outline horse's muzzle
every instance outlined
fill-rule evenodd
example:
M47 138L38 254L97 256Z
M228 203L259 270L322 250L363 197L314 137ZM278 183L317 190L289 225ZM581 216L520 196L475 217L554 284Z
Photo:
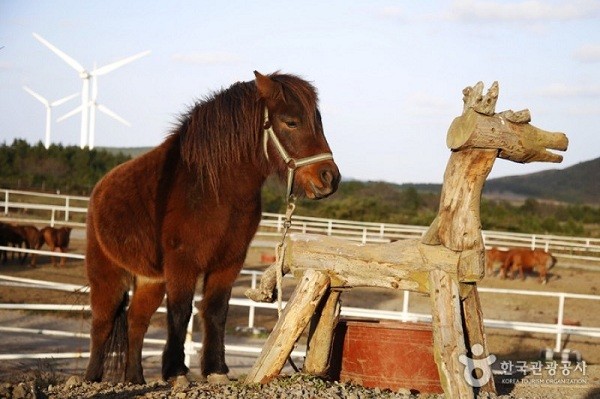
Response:
M311 178L310 184L309 184L313 195L312 196L307 192L308 198L321 199L327 197L332 194L337 190L341 177L336 164L332 162L327 162L318 168L317 175L320 184L316 184Z

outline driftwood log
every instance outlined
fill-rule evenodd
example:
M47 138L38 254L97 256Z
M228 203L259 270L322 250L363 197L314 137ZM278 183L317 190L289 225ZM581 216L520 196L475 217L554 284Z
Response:
M282 325L294 325L301 331L308 323L305 313L291 320L298 311L288 309L304 307L315 313L311 324L305 371L318 375L327 374L333 328L339 314L339 290L357 287L376 287L425 293L431 297L433 319L434 353L443 389L449 398L474 398L474 390L463 377L464 365L459 362L460 354L481 358L488 356L477 284L484 275L484 242L481 234L480 201L484 183L497 157L521 163L534 161L561 162L563 157L547 150L566 150L569 141L563 133L546 132L529 124L530 118L529 110L494 113L499 89L496 81L484 96L482 82L463 90L464 111L451 123L446 140L451 152L445 173L438 214L421 240L408 240L376 245L364 245L324 236L292 234L286 242L286 255L283 262L283 273L291 272L304 280L309 276L320 275L325 287L318 299L324 303L314 304L317 299L314 295L302 294L304 283L299 285L272 334L278 337L266 343L260 358L245 382L265 382L279 373L289 352L273 360L272 351L280 351L281 347L291 348L297 338L296 334L281 334ZM246 293L250 298L260 301L273 301L276 275L274 265L266 271L259 288ZM469 351L477 343L485 349L477 357ZM481 390L495 393L493 378Z

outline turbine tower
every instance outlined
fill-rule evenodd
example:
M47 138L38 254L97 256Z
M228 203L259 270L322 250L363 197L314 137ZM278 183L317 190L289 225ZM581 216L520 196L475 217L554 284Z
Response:
M51 120L52 108L56 106L60 105L79 95L76 93L60 99L53 102L49 102L46 98L35 92L28 87L23 85L23 89L30 94L35 98L41 102L46 108L46 118L45 141L45 148L48 149L50 145L51 137Z
M33 33L34 37L62 59L70 66L78 72L79 76L82 80L81 105L59 119L63 120L81 111L82 117L80 143L81 148L89 147L93 149L94 143L95 126L92 128L91 123L95 123L95 108L103 112L122 123L124 123L129 126L129 123L119 116L102 105L96 103L96 98L90 98L90 84L93 79L94 92L97 97L97 87L95 81L98 76L107 74L150 53L150 51L145 51L93 70L90 72L83 67L80 63L37 34ZM89 117L93 114L93 118Z

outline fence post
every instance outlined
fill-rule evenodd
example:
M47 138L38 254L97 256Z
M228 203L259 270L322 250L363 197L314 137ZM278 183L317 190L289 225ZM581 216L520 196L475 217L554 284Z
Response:
M193 344L193 326L194 318L197 312L195 305L195 300L196 299L192 298L192 313L189 320L186 333L185 348L185 364L189 369L191 362L191 355L193 352L194 345Z
M564 310L565 294L560 292L559 297L559 303L557 319L557 331L555 347L555 352L560 352L562 344L563 319Z
M410 292L411 291L406 290L404 290L403 294L403 298L402 313L401 320L404 322L408 321L409 296Z
M534 250L536 245L536 236L534 233L532 236L531 249Z
M70 198L71 197L67 196L65 198L65 221L68 221L69 219L69 214Z
M330 236L332 235L333 225L333 221L331 220L328 221L327 235Z
M250 306L249 307L248 322L248 326L249 330L254 328L255 310L255 308L253 300ZM251 289L254 290L256 289L257 277L257 272L252 272L251 285Z
M5 192L5 202L4 211L5 215L8 215L9 193L9 192L7 189Z
M57 209L53 208L52 207L51 215L50 226L53 227L54 227L55 223L55 210Z
M385 225L383 222L380 226L380 238L382 238L383 239L385 235Z

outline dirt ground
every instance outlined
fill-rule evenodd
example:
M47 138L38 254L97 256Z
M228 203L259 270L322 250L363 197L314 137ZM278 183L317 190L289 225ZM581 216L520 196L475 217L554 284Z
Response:
M536 275L528 275L525 280L504 280L494 277L486 277L478 286L483 287L505 288L532 291L548 291L598 295L600 290L600 271L567 267L559 263L550 271L548 284L540 285ZM481 292L481 298L484 317L488 319L504 319L555 324L558 310L558 298L537 295L509 295ZM490 353L495 355L500 361L529 362L540 359L541 350L555 347L555 335L495 329L486 329ZM86 283L83 261L68 260L64 268L53 268L47 256L40 256L36 269L20 265L15 259L0 267L0 274L18 277L77 284L83 287ZM43 303L88 304L88 295L84 293L67 293L50 290L0 286L0 303ZM342 294L343 306L402 311L403 293L389 290L357 289ZM600 327L600 301L567 299L565 303L565 321L585 326ZM579 352L588 365L600 365L600 339L566 335L562 340L562 347ZM248 308L232 306L229 314L227 332L233 335L238 334L235 327L246 326L248 319ZM250 249L245 268L257 270L266 267L260 258L271 253L268 249ZM410 293L409 312L429 314L429 297ZM276 311L259 309L256 313L255 324L270 331L276 322ZM240 274L233 291L233 296L243 298L243 292L250 287L250 276ZM88 315L67 314L55 312L55 316L84 319L83 328L87 333L89 324ZM71 252L84 254L84 240L75 238L71 242ZM294 279L286 279L284 297L288 299L295 285ZM153 319L153 326L164 326L164 314L156 314ZM31 317L41 316L39 312L26 312Z

